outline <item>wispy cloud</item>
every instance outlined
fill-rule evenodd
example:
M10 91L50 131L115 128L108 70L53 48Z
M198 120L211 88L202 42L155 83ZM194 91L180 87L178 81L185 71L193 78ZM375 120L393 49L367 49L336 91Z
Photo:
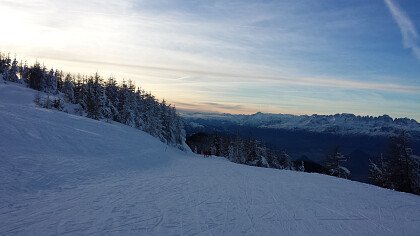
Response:
M212 102L194 103L175 101L174 104L177 108L178 109L182 111L199 111L225 113L237 113L246 114L255 113L256 110L250 107L247 107L241 104L224 103Z
M417 59L420 60L420 48L417 44L418 36L415 25L414 24L403 10L392 0L385 0L385 2L392 15L392 16L398 25L400 29L402 35L403 41L403 46L412 50Z
M107 65L125 68L129 68L143 70L149 70L155 73L164 72L171 72L180 76L170 79L179 83L189 84L218 83L228 85L242 84L257 85L263 83L274 85L282 85L286 84L291 85L297 85L315 87L324 87L348 89L348 88L364 90L385 91L396 91L406 93L420 93L420 86L395 84L396 83L373 82L349 80L341 78L300 77L287 77L267 74L262 71L252 71L255 73L237 73L221 72L209 70L197 70L182 68L175 68L160 66L152 66L137 64L133 64L115 63L103 61L95 61L79 59L66 59L54 57L51 59L55 59L69 61L85 64L102 65ZM210 78L212 79L206 82L202 78Z

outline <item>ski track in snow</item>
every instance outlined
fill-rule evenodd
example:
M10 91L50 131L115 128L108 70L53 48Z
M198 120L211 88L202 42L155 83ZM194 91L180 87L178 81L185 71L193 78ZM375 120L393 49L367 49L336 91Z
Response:
M420 196L396 192L369 185L321 175L252 167L234 164L220 158L204 158L167 147L147 134L119 124L100 122L59 112L37 108L31 103L34 92L20 86L0 84L0 190L0 235L77 235L81 234L162 235L420 235Z

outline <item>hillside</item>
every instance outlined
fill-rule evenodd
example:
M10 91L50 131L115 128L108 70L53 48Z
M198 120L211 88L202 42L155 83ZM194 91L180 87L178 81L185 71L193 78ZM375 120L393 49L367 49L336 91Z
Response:
M34 91L18 85L0 83L0 168L0 235L94 234L213 235L420 235L420 197L384 189L373 186L322 175L251 167L232 163L220 158L204 158L166 145L155 138L139 130L117 123L108 123L56 111L39 108L33 104Z

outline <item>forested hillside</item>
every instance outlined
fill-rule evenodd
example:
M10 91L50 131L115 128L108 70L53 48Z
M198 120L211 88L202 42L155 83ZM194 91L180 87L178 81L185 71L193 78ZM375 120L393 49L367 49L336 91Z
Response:
M28 65L22 62L18 62L17 58L12 59L7 55L0 53L0 76L6 81L24 84L33 89L40 91L33 100L39 105L46 108L55 109L69 113L81 115L98 120L115 121L144 131L166 143L182 149L189 149L185 144L185 132L183 127L183 123L173 106L157 99L149 92L142 90L131 81L124 81L120 84L117 83L117 79L113 77L105 79L97 73L91 76L81 75L66 74L59 70L49 69L37 62L32 65Z

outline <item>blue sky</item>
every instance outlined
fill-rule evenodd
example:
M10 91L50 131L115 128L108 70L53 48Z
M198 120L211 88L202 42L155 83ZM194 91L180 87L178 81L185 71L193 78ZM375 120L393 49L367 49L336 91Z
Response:
M15 53L21 58L44 61L47 66L55 66L70 72L93 73L97 71L105 76L113 75L119 78L131 79L144 89L152 92L159 98L164 98L182 109L237 113L253 113L258 111L276 113L311 114L330 114L346 112L364 115L374 115L389 114L395 117L409 117L420 120L420 1L410 0L349 0L237 1L180 1L96 0L90 1L0 0L0 26L8 36L0 38L0 50Z

